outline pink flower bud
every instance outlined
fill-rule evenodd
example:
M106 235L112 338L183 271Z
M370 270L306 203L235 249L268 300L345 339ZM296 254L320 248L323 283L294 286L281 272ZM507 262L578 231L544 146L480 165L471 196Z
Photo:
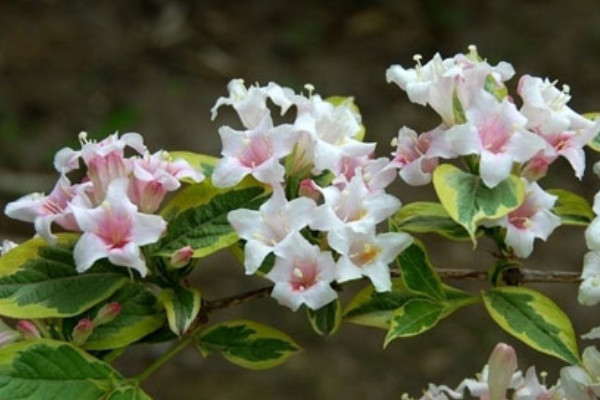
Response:
M515 350L510 346L500 342L495 348L488 361L489 369L488 383L489 387L489 400L501 400L505 399L506 391L510 384L513 375L517 369L517 359Z
M321 194L316 185L312 179L306 178L300 182L299 189L299 195L310 198L316 201L320 199Z
M22 334L8 326L0 319L0 349L5 346L17 341L22 338Z
M94 328L94 322L88 318L84 318L79 321L73 330L72 335L72 343L78 346L80 346L84 344L93 332Z
M112 302L104 305L98 312L96 316L93 320L94 325L97 326L109 323L117 317L121 312L122 306L117 302Z
M176 251L171 257L170 262L171 267L176 269L181 268L187 265L190 261L194 253L194 249L190 246L184 246Z
M33 340L42 338L42 335L39 330L32 321L26 320L20 320L16 326L17 330L23 335L24 339L29 340Z

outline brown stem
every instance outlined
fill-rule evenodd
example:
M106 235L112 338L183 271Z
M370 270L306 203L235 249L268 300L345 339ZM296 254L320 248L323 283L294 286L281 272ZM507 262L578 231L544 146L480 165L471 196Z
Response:
M511 282L522 283L580 283L581 279L580 274L575 272L557 271L544 271L514 268L516 269L504 272L516 275L511 277ZM205 302L202 309L204 317L213 312L219 310L246 303L269 295L273 287L272 285L244 293L226 298ZM486 281L490 278L487 271L476 270L472 269L437 269L436 271L441 279L456 280L469 280ZM398 271L392 270L392 276L395 277L401 276Z

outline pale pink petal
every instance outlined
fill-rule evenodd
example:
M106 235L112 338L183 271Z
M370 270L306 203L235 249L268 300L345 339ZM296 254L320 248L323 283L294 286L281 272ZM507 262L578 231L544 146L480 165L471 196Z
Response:
M252 170L251 174L259 181L267 184L274 185L283 182L284 179L285 169L276 158L271 158ZM213 174L214 177L214 171Z
M526 229L520 229L516 228L509 224L507 228L507 232L505 240L506 244L510 246L514 251L517 256L521 258L527 258L532 253L533 249L533 243L535 239L534 233L530 230Z
M317 310L334 301L337 297L337 292L331 287L329 283L324 281L320 281L315 284L310 288L304 292L304 302L309 308L313 310Z
M105 243L97 236L91 233L84 233L77 242L73 251L73 255L77 271L80 273L84 272L90 268L97 260L104 258L108 256L109 250Z
M147 267L141 255L139 246L134 243L129 243L123 247L109 250L108 255L109 261L115 265L130 267L137 270L143 278L147 273Z
M268 254L274 250L274 246L269 246L260 241L256 240L250 240L246 242L244 249L245 260L244 262L245 270L247 275L253 274L257 271Z
M515 161L521 163L528 161L538 153L546 148L546 144L544 139L538 135L525 131L521 131L520 130L513 133L506 145L506 153L510 154Z
M458 155L479 154L482 149L482 143L477 130L474 125L467 123L466 124L456 125L448 129L445 133L446 140L450 148Z
M211 177L213 185L220 188L229 187L233 186L240 182L244 177L251 173L251 169L240 164L240 163L237 159L230 157L225 157L218 161L213 172Z
M147 214L137 213L134 217L132 222L133 226L132 231L132 241L141 246L157 242L165 231L167 227L166 221L160 216Z
M485 150L481 153L480 164L480 175L485 185L490 188L493 188L505 179L509 177L513 163L512 157L506 153L499 153L495 154Z

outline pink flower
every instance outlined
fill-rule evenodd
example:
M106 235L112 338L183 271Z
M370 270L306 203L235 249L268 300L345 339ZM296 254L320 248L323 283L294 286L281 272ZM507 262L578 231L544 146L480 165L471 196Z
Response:
M472 107L466 110L467 123L450 128L445 134L449 145L457 154L462 155L475 154L480 155L480 174L486 186L493 188L509 176L514 162L522 163L527 161L545 147L545 142L541 137L525 130L524 125L527 121L525 117L519 113L514 104L505 99L500 103L490 94L481 89L473 99Z
M326 202L317 208L310 224L311 229L323 231L328 231L348 227L355 231L364 233L396 212L401 204L397 198L388 194L377 192L371 192L365 183L361 174L356 174L345 187L330 186L321 190Z
M291 153L296 140L296 134L289 125L273 126L271 119L268 115L255 128L244 131L236 131L226 126L218 129L223 143L222 158L217 164L213 172L212 179L213 184L218 187L230 187L238 183L246 176L250 174L259 181L265 183L273 185L283 181L285 169L280 163L279 159Z
M282 241L292 233L298 231L307 226L313 215L316 205L312 199L301 197L288 202L285 197L284 191L280 186L276 186L270 199L260 206L258 211L243 209L234 210L228 214L227 219L241 238L247 241L244 249L245 259L244 263L247 274L252 274L257 271L266 256L277 248Z
M172 162L169 155L166 151L159 151L151 155L146 153L143 158L136 158L132 160L133 175L132 175L128 193L130 198L139 208L143 213L151 213L157 210L165 196L168 192L176 190L181 186L179 180L185 178L189 178L196 182L202 181L205 177L201 172L194 169L184 160L179 159Z
M412 238L406 233L388 233L376 235L374 227L366 233L357 233L347 228L328 232L328 244L340 254L336 268L336 282L343 282L360 278L367 275L378 292L389 291L392 285L390 274L389 265L401 251L410 245Z
M529 256L533 250L533 243L536 238L546 240L549 236L561 223L560 218L553 214L551 210L557 199L557 197L548 193L541 189L537 183L530 183L527 188L523 204L518 208L507 215L491 223L502 226L506 228L506 244L510 246L518 257L525 258Z
M159 216L138 213L136 206L127 197L128 180L124 179L119 179L114 181L109 185L105 201L98 207L91 209L73 205L72 210L79 227L84 232L74 248L74 258L78 272L83 272L90 268L96 260L107 257L114 265L126 266L138 270L141 275L145 276L147 272L146 264L140 252L140 246L156 242L160 237L166 228L166 222Z
M398 133L398 137L393 142L397 147L396 151L392 154L394 157L389 165L399 169L399 175L407 184L415 186L424 185L431 182L431 173L439 165L439 160L437 156L431 155L430 148L432 147L432 143L438 139L442 132L436 130L423 133L419 135L414 131L406 127L402 127Z
M71 185L69 179L63 174L59 179L49 196L39 193L30 194L8 204L5 209L6 215L12 218L27 222L33 222L37 233L44 237L48 242L52 242L55 238L51 231L51 226L54 221L65 229L72 231L80 231L79 227L72 214L70 204L75 201L83 206L89 205L89 201L87 197L84 193L90 186L89 184Z
M297 232L293 232L277 247L275 264L266 277L275 283L271 294L279 303L288 307L295 311L303 304L314 310L319 309L337 298L337 294L329 284L335 279L335 262L330 252L323 252L316 246L310 244Z

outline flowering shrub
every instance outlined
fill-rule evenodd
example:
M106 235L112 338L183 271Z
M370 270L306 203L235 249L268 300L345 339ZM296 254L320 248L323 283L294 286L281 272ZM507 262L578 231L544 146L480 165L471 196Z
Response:
M387 69L387 80L405 91L412 102L434 109L441 121L422 134L403 126L393 142L392 158L374 156L376 143L365 142L360 113L352 98L318 96L310 84L302 94L274 83L246 87L241 79L230 81L227 97L218 98L211 115L215 120L221 107L233 107L241 122L239 130L225 125L218 130L223 146L220 158L188 152L150 152L139 134L112 135L100 141L90 141L85 133L80 134L81 149L60 149L53 162L59 178L51 194L30 194L5 206L7 216L34 224L37 236L19 245L4 241L0 261L0 314L17 322L0 325L0 397L28 399L149 399L138 384L192 341L205 357L215 352L241 367L261 369L277 366L300 350L300 346L285 333L254 321L238 320L210 324L211 313L267 295L294 311L304 306L313 329L321 335L333 335L343 321L386 330L385 343L423 333L462 307L482 303L498 326L534 349L567 362L557 382L550 386L531 369L519 373L513 347L499 343L478 379L466 379L455 389L431 384L421 399L459 399L468 393L481 399L593 399L600 395L600 352L589 346L580 357L575 333L568 317L547 295L521 285L533 281L581 281L579 301L587 306L600 302L600 196L596 196L593 209L582 197L560 188L546 190L539 184L554 161L564 156L580 179L585 171L584 145L599 151L600 119L580 115L568 107L569 90L545 79L523 75L518 84L519 101L510 95L504 83L515 74L510 63L488 64L472 46L467 53L444 59L438 54L424 65L418 55L414 69L395 65ZM260 274L270 285L225 299L207 300L186 280L198 259L222 250L232 250L244 265L245 274ZM532 254L536 239L545 240L560 225L588 226L584 236L590 251L585 257L582 275L524 269L522 261ZM434 269L423 244L413 234L434 234L450 240L477 242L487 237L497 246L495 265L478 271ZM109 365L123 350L134 343L175 341L174 346L134 379L126 378ZM398 177L410 186L432 184L440 202L416 202L404 205L385 190ZM486 277L491 286L480 293L470 293L444 283L442 279L473 275ZM347 304L341 305L337 290L350 280L363 280L366 286ZM288 122L274 124L272 111L288 117ZM600 338L600 329L593 329L585 338Z

